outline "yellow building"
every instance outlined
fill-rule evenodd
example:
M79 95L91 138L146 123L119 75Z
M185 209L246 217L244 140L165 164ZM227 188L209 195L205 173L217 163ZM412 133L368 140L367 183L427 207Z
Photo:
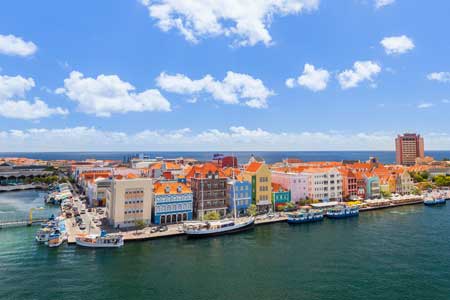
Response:
M106 192L106 216L110 225L119 228L133 227L142 222L148 225L151 223L151 215L153 196L153 183L151 178L136 178L132 179L126 178L124 179L113 179L110 187Z
M269 169L266 164L259 162L252 162L248 165L247 165L242 175L246 181L252 182L252 201L257 207L259 212L266 212L273 208L272 200L271 173Z

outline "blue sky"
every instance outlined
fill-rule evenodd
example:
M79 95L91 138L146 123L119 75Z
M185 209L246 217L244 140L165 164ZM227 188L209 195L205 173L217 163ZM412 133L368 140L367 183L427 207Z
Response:
M450 4L446 1L428 1L424 4L403 0L292 0L230 1L218 0L214 5L203 1L160 0L150 1L125 0L121 1L29 1L16 0L0 2L0 151L125 150L364 150L374 149L392 150L394 134L416 130L424 135L427 149L450 149L450 133L447 126L450 109L450 70L448 33Z

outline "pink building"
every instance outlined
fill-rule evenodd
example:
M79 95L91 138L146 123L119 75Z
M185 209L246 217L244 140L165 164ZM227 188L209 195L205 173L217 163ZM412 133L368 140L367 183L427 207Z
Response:
M283 188L291 191L291 201L295 203L302 199L306 199L307 195L307 177L300 173L290 172L276 171L272 171L272 183L280 184Z

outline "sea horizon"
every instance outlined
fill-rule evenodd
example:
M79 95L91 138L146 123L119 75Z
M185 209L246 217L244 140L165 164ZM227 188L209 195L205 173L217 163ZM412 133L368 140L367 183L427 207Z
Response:
M354 160L366 161L371 157L375 157L382 163L388 164L395 163L395 151L376 151L367 150L349 151L339 150L341 151L233 151L235 152L227 151L79 151L47 152L0 152L0 157L25 157L33 159L52 160L83 160L87 159L114 160L126 160L139 154L143 154L152 158L158 157L169 158L177 158L181 157L188 158L192 158L201 161L210 161L213 157L213 155L218 153L226 155L232 155L236 156L241 164L247 162L251 155L262 157L267 163L281 162L285 158L296 158L306 162L313 161L331 161ZM443 150L441 151L435 150L433 151L425 151L425 155L433 157L438 160L450 157L450 150Z

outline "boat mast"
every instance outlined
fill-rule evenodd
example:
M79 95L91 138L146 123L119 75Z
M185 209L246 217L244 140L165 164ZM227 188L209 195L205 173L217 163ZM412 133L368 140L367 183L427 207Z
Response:
M233 160L232 169L232 178L233 182L232 186L233 190L233 198L234 216L235 221L237 217L236 197L236 180L234 172L234 167L235 169L234 162L234 154L232 151L232 162Z
M203 222L204 216L204 195L203 197L204 193L204 183L203 178L200 179L201 191L201 196L202 210L201 219Z

